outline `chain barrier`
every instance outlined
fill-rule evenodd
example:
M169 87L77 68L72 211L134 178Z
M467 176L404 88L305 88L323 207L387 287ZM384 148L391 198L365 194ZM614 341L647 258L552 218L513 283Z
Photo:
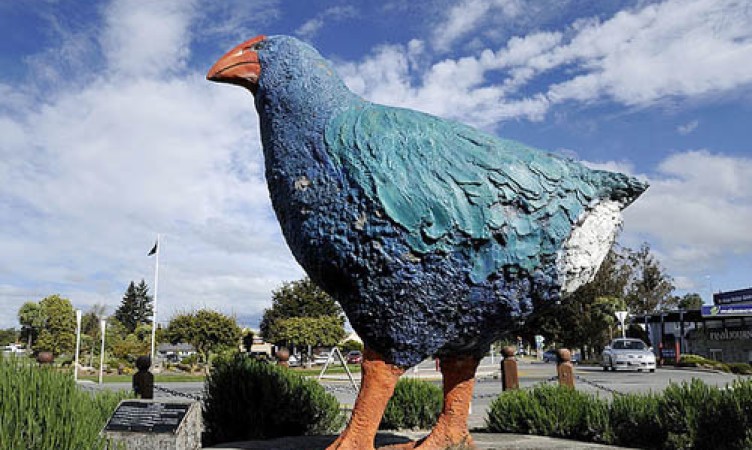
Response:
M612 388L607 387L601 384L591 381L580 376L576 374L575 378L576 380L592 386L615 395L625 395L625 394L616 390Z
M184 393L174 390L161 386L155 384L154 387L155 390L174 396L182 397L197 401L202 401L204 397L200 394L194 395Z

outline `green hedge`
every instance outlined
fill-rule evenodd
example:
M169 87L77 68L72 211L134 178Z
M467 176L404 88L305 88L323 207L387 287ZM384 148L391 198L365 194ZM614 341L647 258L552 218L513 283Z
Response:
M632 394L616 396L610 403L595 396L556 386L545 385L529 390L506 391L491 403L486 421L488 431L553 436L632 447L674 450L683 449L752 449L752 380L739 380L724 389L709 386L694 378L691 382L671 384L661 394Z
M127 392L110 392L90 393L82 391L77 387L70 372L62 373L51 367L40 367L26 358L8 358L0 356L0 432L0 448L7 450L55 450L104 449L107 443L98 435L121 399L128 397Z
M307 379L283 367L261 362L243 355L239 355L231 359L219 359L205 382L205 398L203 412L205 431L205 446L219 443L255 439L264 439L283 436L326 434L338 431L344 423L344 418L336 398L315 381Z
M399 380L395 388L394 394L389 401L380 425L380 429L420 429L424 430L432 428L435 423L442 408L443 400L443 394L440 388L428 382L421 380L404 378Z
M571 389L548 385L543 385L530 391L522 390L506 391L490 404L486 425L488 431L544 435L598 442L608 442L608 404L598 397Z

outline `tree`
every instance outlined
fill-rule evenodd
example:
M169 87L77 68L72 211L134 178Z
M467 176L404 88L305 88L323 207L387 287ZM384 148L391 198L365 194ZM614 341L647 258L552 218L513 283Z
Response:
M203 361L208 361L209 353L215 353L228 348L237 348L240 342L241 330L234 318L212 310L203 309L192 313L178 314L171 319L166 332L166 337L171 343L176 344L181 342L193 345Z
M0 329L0 345L3 345L12 343L16 343L18 338L18 331L14 328L8 328L6 329Z
M46 297L39 302L39 306L44 322L37 341L34 347L35 351L49 351L56 355L60 355L66 353L70 353L74 350L75 342L75 330L76 324L75 313L70 300L63 298L56 294Z
M334 299L322 290L309 279L305 278L301 280L285 283L272 293L272 307L265 310L260 326L261 334L267 342L282 343L278 339L281 334L276 328L280 320L295 318L313 318L332 317L336 318L344 336L344 315L341 308Z
M616 327L615 311L627 309L633 314L637 314L669 308L677 302L672 295L673 287L671 280L652 253L646 243L639 250L635 251L625 248L615 247L611 249L593 280L561 300L560 304L536 305L536 310L527 320L523 333L530 342L534 334L541 334L553 345L582 348L586 355L590 355L604 346L611 337Z
M629 258L632 274L626 297L627 306L630 312L638 314L648 314L658 311L664 311L676 307L677 299L672 294L674 288L672 279L665 271L659 262L651 252L648 244L644 243L639 250L630 252Z
M277 343L284 343L290 346L294 345L311 346L323 346L332 347L336 345L345 335L342 325L338 318L333 316L325 316L323 317L294 317L286 319L279 319L276 323L274 329L277 334L272 337L271 341Z
M701 296L697 293L688 293L683 296L678 302L678 307L683 310L697 310L702 308L704 302Z
M21 326L21 335L22 339L26 339L28 344L27 347L30 351L33 345L36 340L41 329L44 324L44 318L38 303L29 300L22 305L18 312L18 319Z
M251 330L247 330L243 335L242 340L243 347L244 347L246 352L250 352L254 341L255 335L253 331Z
M137 326L141 324L150 324L153 314L152 297L148 293L149 289L143 278L138 285L131 281L123 297L121 304L115 312L114 317L125 326L129 333L134 332Z

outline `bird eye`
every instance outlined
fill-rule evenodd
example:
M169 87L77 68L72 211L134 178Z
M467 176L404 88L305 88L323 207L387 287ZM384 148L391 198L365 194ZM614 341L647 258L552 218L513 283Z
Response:
M247 47L243 50L247 51L249 50L252 51L256 51L262 48L263 48L262 42L260 41L255 43L254 43L248 47Z

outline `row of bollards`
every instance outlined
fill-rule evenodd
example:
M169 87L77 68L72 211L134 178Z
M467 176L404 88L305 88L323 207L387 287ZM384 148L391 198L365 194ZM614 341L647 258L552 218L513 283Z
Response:
M511 346L507 346L502 349L502 353L504 358L501 364L501 377L503 390L508 390L519 389L519 380L517 362L515 358L516 347ZM574 368L571 359L571 352L566 349L559 349L557 352L557 374L559 385L574 389Z

